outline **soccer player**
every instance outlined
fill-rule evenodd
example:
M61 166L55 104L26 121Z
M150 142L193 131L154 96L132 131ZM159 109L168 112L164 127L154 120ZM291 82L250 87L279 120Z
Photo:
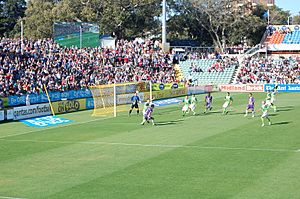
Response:
M227 92L227 96L225 97L225 101L223 105L223 114L226 114L227 116L228 112L227 108L232 104L233 100L233 98L231 97L229 92Z
M204 114L208 112L208 110L211 111L212 109L212 105L211 107L213 98L211 95L211 93L207 93L209 94L205 97L205 109Z
M144 115L148 107L149 109L150 105L150 99L148 99L144 104L143 111L143 115Z
M193 113L194 116L196 114L195 110L196 108L196 104L198 100L197 99L195 95L194 93L190 99L190 103L189 108Z
M265 100L266 104L268 104L272 109L273 107L273 109L275 113L277 108L274 104L276 92L274 89L271 93L270 89L267 94L266 101Z
M276 108L275 102L276 92L277 92L276 88L272 91L271 96L271 104L274 111L275 113L277 110L277 106Z
M146 124L145 123L145 122L149 123L150 119L151 121L153 126L155 125L154 121L154 117L153 119L152 114L154 110L154 104L151 104L150 107L148 107L143 115L143 120L141 124L142 125Z
M131 102L132 102L131 109L129 111L129 117L131 114L133 109L135 108L137 111L137 115L139 115L139 105L137 104L141 103L141 101L139 97L137 91L133 97L132 95Z
M269 123L269 125L271 125L271 121L269 117L268 111L270 107L269 103L268 105L264 100L262 103L261 111L262 109L262 117L261 115L262 127L266 126L265 125L264 120L265 117L268 121Z
M255 117L254 104L255 106L255 99L252 94L253 93L249 93L248 102L247 109L246 107L245 117L249 116L248 115L248 111L250 110L252 114L252 117Z
M182 113L184 117L186 113L190 113L187 111L189 111L189 107L191 103L190 104L190 100L188 96L186 96L183 100L184 106L182 108Z

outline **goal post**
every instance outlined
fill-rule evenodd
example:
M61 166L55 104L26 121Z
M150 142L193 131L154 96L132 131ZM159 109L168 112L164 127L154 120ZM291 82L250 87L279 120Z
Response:
M151 81L148 82L131 83L115 84L101 85L93 86L89 87L93 97L94 104L94 108L92 116L106 116L117 117L118 113L128 111L129 109L128 105L131 104L131 98L136 92L142 101L146 101L145 97L152 99L152 85Z

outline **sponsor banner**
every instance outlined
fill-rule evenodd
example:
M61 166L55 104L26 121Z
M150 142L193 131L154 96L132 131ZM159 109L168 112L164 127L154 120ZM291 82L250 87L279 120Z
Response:
M7 112L6 116L6 120L13 120L14 118L13 112L14 113L13 109L8 109Z
M275 89L275 85L277 87L277 91L280 92L300 92L300 84L276 84L278 85L272 84L265 84L265 92L271 91Z
M81 90L74 90L62 92L49 92L49 97L50 95L51 102L60 101L63 99L74 99L87 98L92 97L92 94L90 90L88 89L83 89ZM26 103L26 95L22 95L24 96L9 96L8 101L8 106L12 107L13 106L25 105ZM30 94L29 99L30 97L30 103L32 104L47 103L48 101L47 95L45 94Z
M92 98L87 98L86 101L86 109L93 109L94 107L94 99Z
M163 84L155 83L156 84L152 84L152 90L155 91L167 90L172 89L184 88L184 86L185 88L184 83L167 83Z
M33 105L28 106L16 107L13 110L13 119L16 120L20 120L34 117L38 117L43 116L50 115L51 113L50 105L47 103L43 104Z
M219 85L219 90L222 92L264 92L264 85L262 84L228 84L226 85Z
M159 107L160 106L165 106L169 105L176 104L180 103L182 100L175 98L170 98L172 99L158 100L153 102L154 105Z
M170 98L186 95L188 91L188 89L186 88L179 88L177 89L173 89L158 91L153 91L152 93L152 97L155 99L159 99ZM150 97L150 93L144 93L144 99L149 99Z
M47 116L45 117L36 118L32 119L22 120L20 121L28 126L42 128L53 126L55 126L69 123L74 121L66 119L55 116Z
M212 92L213 88L213 86L211 85L201 85L203 86L199 85L201 86L197 86L189 87L188 89L188 93L189 95L194 94L201 94L205 93Z
M67 113L82 110L86 110L86 99L77 99L73 100L65 100L57 102L53 102L52 104L55 114Z
M4 110L0 110L0 121L3 121L5 119Z

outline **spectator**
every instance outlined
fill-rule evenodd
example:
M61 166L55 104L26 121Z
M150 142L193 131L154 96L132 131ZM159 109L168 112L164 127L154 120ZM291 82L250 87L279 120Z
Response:
M49 91L61 91L85 89L92 85L131 82L147 81L151 80L155 83L163 83L176 81L175 72L173 68L172 55L168 53L164 53L159 47L159 41L144 40L144 41L139 40L131 41L121 40L117 41L116 49L87 48L81 49L75 48L62 48L51 39L31 40L24 40L22 46L20 39L14 39L2 38L0 41L0 96L5 97L9 95L15 95L38 94L43 92L43 85L45 85Z
M257 59L253 58L253 59L249 58L244 60L241 67L236 80L234 83L244 84L251 83L279 83L286 84L291 83L300 84L299 74L300 76L300 62L298 57L294 58L290 57L289 59L285 59L275 60L271 58L269 59Z

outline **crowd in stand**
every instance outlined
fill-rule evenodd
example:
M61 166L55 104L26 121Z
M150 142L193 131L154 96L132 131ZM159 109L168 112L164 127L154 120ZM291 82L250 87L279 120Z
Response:
M171 53L165 53L161 50L159 41L143 40L136 40L132 41L118 40L115 49L101 48L87 48L81 49L75 48L62 48L51 39L33 40L24 40L23 44L19 39L14 39L2 38L0 41L0 97L5 97L9 95L23 95L32 93L36 94L44 92L43 85L45 85L49 91L61 91L85 89L92 85L131 82L150 81L159 83L176 82L175 72L173 66L175 56ZM245 59L234 83L300 83L300 57L278 60L268 59ZM234 58L225 58L221 59L220 55L216 53L206 53L209 59L219 59L216 63L209 67L208 72L222 72L227 67L238 66L238 61ZM194 52L186 55L189 60L195 60L203 58L203 54ZM191 65L191 72L206 72L195 65Z
M278 60L274 59L253 59L249 58L244 60L241 67L236 80L234 83L242 84L251 83L279 83L286 84L291 83L300 84L300 57L289 57L291 58Z
M131 42L123 40L118 41L115 49L87 48L81 49L75 48L62 48L51 39L33 40L25 40L22 45L20 39L12 39L2 38L0 41L0 97L4 97L10 95L20 95L34 93L43 93L43 85L46 85L49 91L60 91L84 89L92 85L103 84L146 81L151 79L154 82L161 83L172 82L176 80L172 62L172 55L167 53L163 53L160 47L160 43L157 41L146 40L142 42L137 40Z

